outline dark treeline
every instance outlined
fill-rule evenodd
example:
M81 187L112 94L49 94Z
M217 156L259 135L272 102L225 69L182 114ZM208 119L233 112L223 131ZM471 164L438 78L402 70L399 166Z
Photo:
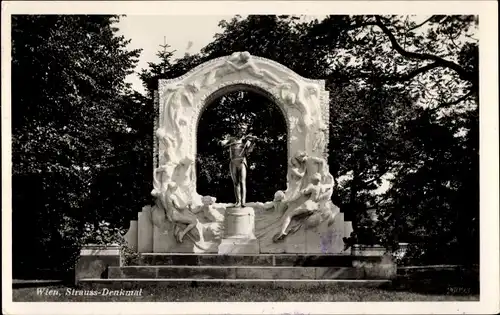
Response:
M143 97L124 83L125 76L133 70L140 52L127 50L128 39L117 36L116 16L16 16L12 17L13 253L14 276L40 275L37 270L63 271L70 268L77 249L82 243L111 241L118 231L128 228L128 223L144 205L151 202L153 139L153 94L158 78L173 78L210 59L241 51L272 59L306 77L325 79L330 95L330 170L337 184L333 200L355 224L357 241L363 243L381 243L391 246L401 242L412 242L411 263L477 263L479 258L478 99L478 44L473 35L478 22L475 16L434 16L425 18L400 16L331 16L321 21L307 21L289 16L252 16L219 22L222 30L200 53L175 59L169 50L159 52L160 63L151 63L140 75L149 94ZM254 169L249 174L249 200L269 200L277 189L283 189L286 170L286 124L279 110L264 97L248 92L221 96L206 108L199 123L197 168L199 193L215 195L222 201L230 201L232 194L227 167L227 153L216 146L218 138L235 130L238 122L248 122L252 132L263 139L251 157ZM368 213L376 214L378 221L370 220Z

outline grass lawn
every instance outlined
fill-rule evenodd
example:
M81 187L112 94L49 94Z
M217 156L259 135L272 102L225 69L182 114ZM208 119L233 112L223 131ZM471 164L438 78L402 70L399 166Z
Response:
M422 292L423 288L406 288L389 285L382 287L369 287L355 286L348 284L338 284L334 286L297 288L275 288L237 284L219 284L213 283L194 286L188 284L181 286L150 286L142 287L142 296L84 296L66 295L66 290L74 288L62 285L55 285L40 287L19 288L13 289L13 302L45 302L54 301L67 302L71 301L80 302L97 302L101 301L130 302L309 302L313 301L322 302L397 301L479 301L479 295L467 288L449 288L443 289L438 292ZM41 294L41 289L49 289L57 291L60 295L56 296L52 295ZM140 289L140 286L133 289Z

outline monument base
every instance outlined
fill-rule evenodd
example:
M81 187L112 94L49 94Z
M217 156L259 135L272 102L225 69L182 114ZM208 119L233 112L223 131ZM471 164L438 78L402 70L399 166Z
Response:
M224 224L225 228L224 233L224 238L246 238L253 239L255 238L254 234L255 224L254 226L255 217L255 213L253 208L249 207L228 207L225 212L225 220Z
M260 284L272 287L289 287L316 286L324 290L327 283L332 285L343 283L366 285L370 286L384 283L388 283L397 277L397 266L390 256L361 256L326 254L230 254L224 255L218 254L142 253L138 260L130 265L118 264L108 265L106 274L85 274L77 279L77 284L94 289L98 286L125 288L129 286L143 287L145 285L166 285L177 288L180 284L204 283L208 284L213 283L232 285L236 283L241 284Z
M222 240L218 248L218 254L226 255L231 254L259 254L260 251L258 239L227 238Z
M218 248L218 253L223 255L234 254L259 254L260 250L259 243L254 234L255 225L254 224L254 209L250 207L231 207L226 209L224 227L224 236Z
M132 220L130 229L125 238L130 249L139 253L209 253L230 252L228 247L243 248L244 253L254 253L257 246L260 254L293 254L310 255L333 254L350 255L352 249L344 250L343 237L349 237L352 231L352 223L344 220L344 213L338 212L335 216L333 224L325 221L316 226L302 225L299 230L289 234L282 240L274 243L273 238L281 229L281 214L274 209L266 209L261 205L254 203L248 203L246 207L230 207L214 205L212 210L217 211L224 217L223 221L215 222L207 222L203 210L196 214L201 223L205 242L194 242L190 237L185 237L182 243L177 242L173 234L173 226L163 218L164 214L162 210L157 208L143 210L139 215L139 220ZM380 248L372 247L368 248L363 247L363 256L368 255L367 249L373 255L380 252ZM352 255L358 255L356 251L362 250L356 246ZM155 219L161 225L155 225ZM254 244L257 238L258 246Z

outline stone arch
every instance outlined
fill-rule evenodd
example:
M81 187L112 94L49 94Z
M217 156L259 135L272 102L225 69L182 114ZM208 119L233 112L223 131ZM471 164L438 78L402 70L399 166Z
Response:
M196 155L197 128L200 117L209 102L222 93L243 87L268 96L283 112L287 127L287 153L289 158L302 151L311 156L327 158L328 146L329 99L324 80L312 80L300 76L285 66L268 59L251 55L247 52L236 52L231 55L214 59L194 68L183 76L173 79L159 81L159 117L157 125L158 147L159 156L158 165L160 167L168 162L172 167L184 160L195 161ZM190 185L195 187L196 175L192 176Z
M200 120L203 113L209 105L216 99L228 93L239 91L248 91L257 93L266 97L278 107L283 117L286 125L287 139L287 146L286 144L287 155L289 158L288 152L290 152L290 143L288 135L290 132L290 125L286 118L286 112L284 108L285 104L283 102L267 91L262 89L261 87L254 86L243 83L241 84L236 83L234 84L228 85L220 88L214 92L210 94L210 96L205 99L199 114L192 118L197 120L193 124L196 132L197 132ZM198 135L195 133L195 138L192 142L194 153L196 157L197 151L197 142Z
M272 182L275 184L279 183L279 187L285 187L285 177L283 173L287 171L286 169L288 152L290 151L288 137L290 127L287 123L283 106L278 105L276 99L269 93L257 87L241 84L237 84L224 87L214 92L207 98L194 126L196 133L196 139L193 143L194 156L197 158L194 165L196 176L194 184L198 193L214 196L221 202L234 193L233 188L230 184L229 163L229 155L228 149L221 146L211 146L212 149L204 150L200 147L201 143L205 143L209 139L213 139L215 135L206 133L206 129L200 129L203 118L206 112L210 110L216 100L230 93L247 92L260 96L262 101L257 104L248 103L245 110L256 112L254 108L265 109L273 108L272 123L272 129L267 128L271 125L269 122L264 125L261 120L258 128L251 131L258 134L264 129L279 131L282 135L278 141L280 155L275 155L276 151L257 143L257 150L256 154L252 155L248 161L250 166L255 163L256 169L252 169L248 175L247 200L256 200L265 196L266 200L271 197L277 191L271 191L269 186L266 188L253 184L258 182L263 184L262 176L270 176L264 172L260 172L270 169L269 166L275 163L281 163L280 170L270 177L278 180ZM203 153L210 155L214 153L207 153L217 149L218 162L224 165L222 175L225 181L221 182L223 187L214 187L220 184L212 186L207 184L206 178L200 182L200 178L206 171L202 160L198 160ZM215 111L215 116L211 116L215 121L206 117L203 125L206 126L223 122ZM271 153L274 161L264 161L261 157L266 157ZM230 107L237 112L240 105L235 103ZM262 118L258 115L254 118L257 122ZM215 174L210 172L207 173L212 176ZM224 124L229 123L224 119ZM221 191L225 184L225 190ZM222 138L215 138L221 141ZM232 120L232 122L237 122L237 120Z

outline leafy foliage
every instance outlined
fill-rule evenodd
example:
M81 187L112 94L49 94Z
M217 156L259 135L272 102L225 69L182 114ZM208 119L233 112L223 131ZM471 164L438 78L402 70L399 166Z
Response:
M124 77L132 71L140 51L128 51L126 47L129 41L115 34L118 17L112 16L44 15L12 16L12 118L13 134L12 141L13 175L12 179L13 201L13 242L14 275L23 276L29 271L44 269L63 271L72 267L75 254L84 240L86 224L98 225L103 219L118 227L128 220L144 204L150 184L144 169L152 169L151 137L145 137L152 130L151 112L142 96L132 92L124 82Z

